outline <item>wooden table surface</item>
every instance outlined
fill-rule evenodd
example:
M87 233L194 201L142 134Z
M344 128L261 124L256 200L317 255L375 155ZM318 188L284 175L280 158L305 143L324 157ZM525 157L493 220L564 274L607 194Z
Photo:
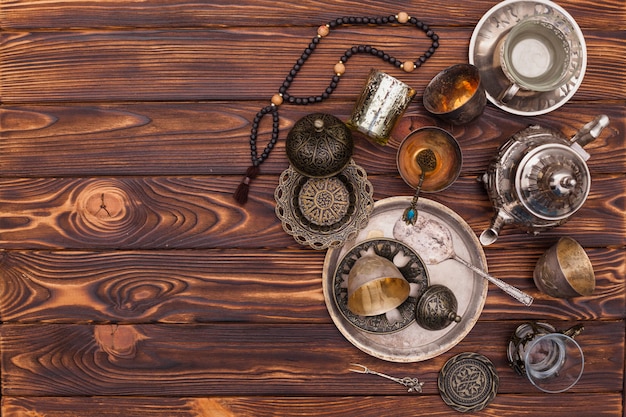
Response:
M453 128L427 114L421 103L421 92L432 77L446 66L467 61L469 40L476 23L495 2L309 1L287 4L267 0L217 1L148 0L52 1L0 0L0 343L3 416L387 416L410 415L448 416L458 414L443 403L437 388L437 375L446 361L462 351L484 354L495 364L500 380L498 396L479 416L624 416L626 185L625 115L626 13L623 0L567 0L559 3L577 20L586 38L589 60L584 82L571 101L551 113L533 117L511 115L489 104L478 121ZM461 144L464 160L461 176L448 190L427 196L460 214L477 234L488 226L494 211L477 176L483 173L501 142L532 123L554 128L569 137L598 114L608 114L612 124L587 148L593 182L588 200L567 224L534 237L507 225L496 243L484 249L491 273L535 296L535 304L527 309L490 284L485 308L472 332L451 350L430 360L405 364L386 362L363 353L342 336L328 314L322 291L322 269L325 253L302 246L284 232L274 212L274 193L280 173L288 166L284 145L287 132L300 117L313 112L328 112L346 121L368 71L374 66L412 85L418 94L384 148L355 133L355 161L365 169L374 188L374 199L413 194L396 171L395 157L401 138L418 127L435 124L450 130ZM420 68L409 75L370 55L352 57L336 91L325 102L307 106L281 105L280 140L253 185L248 204L240 207L231 196L250 162L249 137L253 117L272 97L321 25L342 16L389 16L403 10L429 24L440 37L440 49ZM586 355L585 372L579 383L565 394L543 394L506 366L506 342L517 325L528 320L545 320L561 329L583 322L586 330L577 338ZM406 26L346 26L326 37L294 81L289 93L298 96L319 95L327 86L337 59L353 44L370 44L403 59L416 59L430 44L422 33ZM541 294L532 281L532 271L539 256L561 236L571 236L583 245L593 264L598 284L592 296L563 300ZM394 376L415 375L425 382L423 395L409 394L393 381L349 372L349 363L360 363ZM259 141L264 146L272 126L262 125Z

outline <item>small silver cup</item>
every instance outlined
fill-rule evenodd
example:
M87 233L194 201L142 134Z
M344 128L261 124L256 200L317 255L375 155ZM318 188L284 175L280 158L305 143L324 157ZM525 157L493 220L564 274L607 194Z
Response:
M416 93L414 89L403 82L379 70L372 69L362 91L355 104L351 118L346 122L349 127L364 134L375 143L386 145L396 124L404 113Z
M423 103L426 110L444 120L456 125L464 124L473 120L483 112L486 104L486 96L478 68L470 64L457 64L443 70L432 79L425 89L423 95Z

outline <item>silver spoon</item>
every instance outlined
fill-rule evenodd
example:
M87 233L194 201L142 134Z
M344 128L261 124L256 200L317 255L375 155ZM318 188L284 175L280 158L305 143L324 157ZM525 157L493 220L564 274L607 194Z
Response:
M403 219L406 224L414 225L418 217L417 210L417 204L419 196L426 174L434 170L437 163L436 154L430 149L426 148L419 152L416 157L416 161L421 171L417 187L410 206L403 212Z
M451 232L445 225L433 219L429 219L421 221L417 228L406 225L399 221L394 225L393 234L395 239L407 244L417 250L426 263L431 265L438 264L448 259L453 259L500 288L500 289L526 306L530 306L533 302L533 297L519 289L505 282L486 273L470 263L456 254L454 250Z

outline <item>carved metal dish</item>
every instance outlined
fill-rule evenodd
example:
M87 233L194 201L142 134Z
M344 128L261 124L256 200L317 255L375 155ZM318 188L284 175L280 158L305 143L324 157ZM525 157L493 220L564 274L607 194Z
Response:
M373 188L364 169L351 160L347 167L336 176L325 178L312 178L302 175L291 166L281 174L274 196L277 204L275 210L277 217L281 220L283 229L299 243L319 250L342 245L345 241L353 239L367 224L373 207Z
M474 412L484 409L496 396L499 385L499 378L494 365L487 357L476 353L466 352L457 355L447 361L441 370L438 379L438 387L442 398L447 405L459 412Z
M428 285L428 275L426 267L417 253L401 242L391 239L372 239L359 244L346 253L338 264L333 278L333 292L334 300L344 318L353 325L365 331L376 333L390 333L403 329L416 320L415 312L417 301ZM354 264L358 259L368 253L373 253L394 262L404 277L411 284L411 292L408 298L393 313L370 316L362 316L352 313L347 306L347 283L348 275Z
M530 116L544 114L556 109L566 103L575 93L582 83L587 63L587 57L586 46L582 32L573 17L561 7L548 0L505 0L492 7L478 22L470 39L469 54L469 62L479 68L483 85L488 99L496 106L507 112L519 115ZM553 91L543 92L520 91L515 97L505 104L497 100L499 93L508 87L509 81L500 66L500 55L499 51L506 36L512 27L518 22L526 17L542 14L552 15L570 23L582 43L582 51L581 64L571 80L563 86Z
M354 246L371 239L393 238L393 229L395 224L401 217L403 212L411 202L411 196L387 198L376 202L368 224L349 245L329 249L326 255L322 275L323 292L327 308L333 321L344 337L359 349L377 358L394 362L417 362L435 357L449 350L461 341L473 328L481 313L487 296L488 282L481 277L454 260L445 261L435 265L426 265L430 284L438 284L445 285L453 291L458 303L457 313L463 318L459 323L454 323L441 330L432 331L422 328L415 322L396 332L380 334L365 331L355 326L345 318L335 300L333 284L335 272L340 261ZM425 198L420 198L417 206L419 215L440 221L451 230L454 249L456 253L478 268L487 271L487 264L483 249L474 232L460 216L445 206Z

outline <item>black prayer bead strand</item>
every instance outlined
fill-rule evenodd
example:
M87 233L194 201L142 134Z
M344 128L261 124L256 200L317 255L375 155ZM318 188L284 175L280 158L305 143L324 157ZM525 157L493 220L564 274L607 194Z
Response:
M279 134L279 120L278 107L285 101L291 104L306 105L321 102L330 97L336 88L345 70L345 64L354 54L365 53L375 56L392 65L405 71L410 72L419 67L431 57L439 46L439 36L425 24L416 18L410 17L405 13L383 17L341 17L337 19L319 27L317 35L310 42L292 68L281 86L271 100L271 104L258 111L251 128L250 143L252 166L249 167L243 180L234 194L235 199L241 204L246 204L250 181L258 175L260 164L266 160L277 142ZM396 23L413 25L431 39L431 45L428 50L413 62L409 61L403 62L379 49L368 45L359 45L348 48L334 69L335 73L332 77L328 86L319 96L301 97L291 96L288 92L289 87L307 60L313 53L323 37L327 36L330 31L347 24L354 25L375 25L394 24ZM259 157L257 150L257 140L259 126L263 116L272 113L272 132L270 140Z

